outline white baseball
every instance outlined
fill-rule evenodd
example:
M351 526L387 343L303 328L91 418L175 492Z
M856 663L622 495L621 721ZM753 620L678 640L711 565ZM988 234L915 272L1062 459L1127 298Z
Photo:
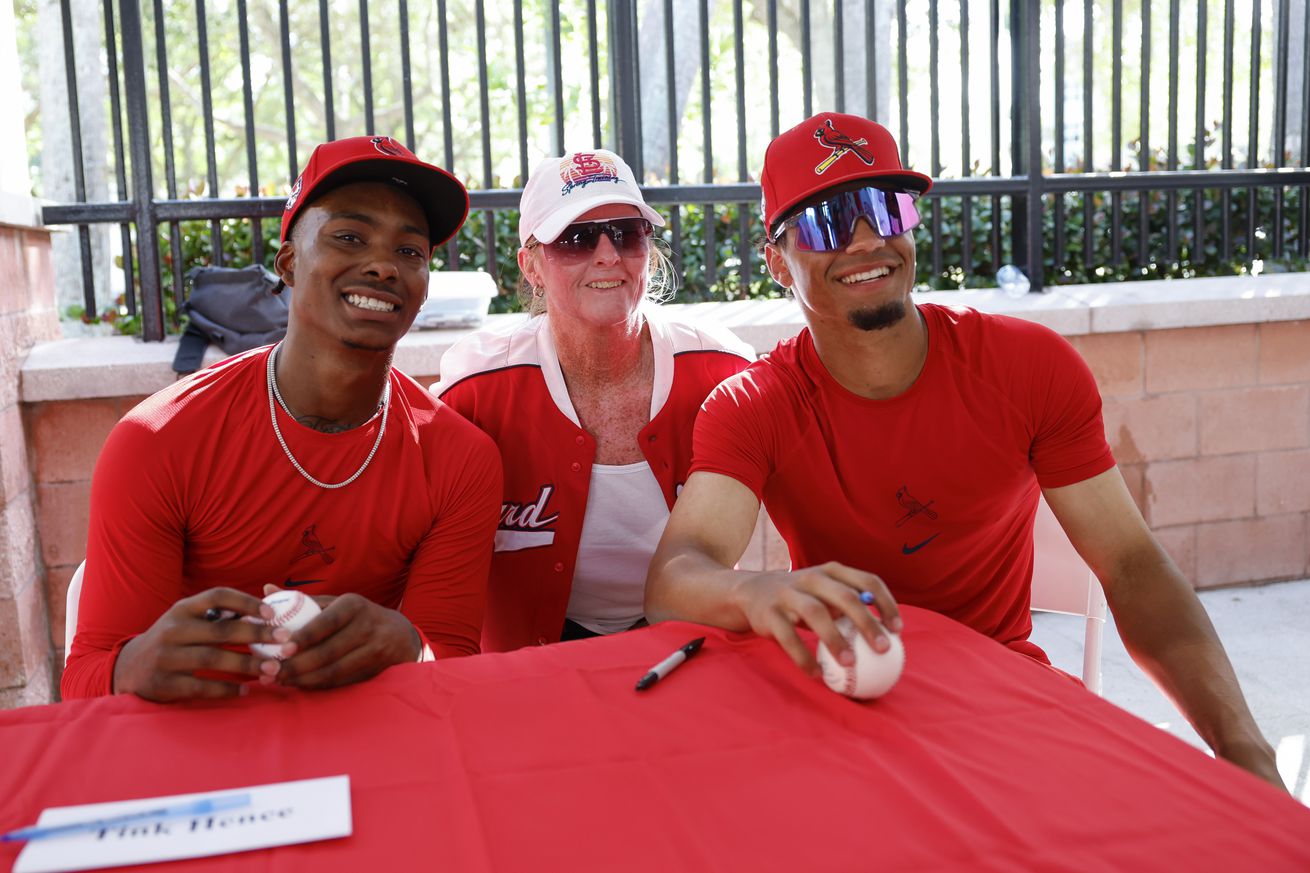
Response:
M842 665L821 641L816 654L825 682L832 690L853 698L866 700L882 696L896 684L902 672L905 660L904 648L899 635L888 633L891 646L885 653L875 652L847 616L836 620L837 628L855 655L853 666Z
M290 631L294 631L302 627L321 611L316 602L301 592L292 590L283 590L271 594L263 598L263 602L271 606L274 611L274 617L266 622L248 616L246 620L258 623L266 623L274 627L283 627ZM281 643L256 643L249 646L255 654L268 658L283 660Z

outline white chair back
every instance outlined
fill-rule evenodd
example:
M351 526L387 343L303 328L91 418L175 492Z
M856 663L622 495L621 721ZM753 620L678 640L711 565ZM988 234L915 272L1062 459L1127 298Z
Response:
M1043 497L1039 500L1034 529L1034 566L1031 597L1032 610L1082 616L1086 618L1082 679L1089 691L1101 695L1101 644L1106 615L1106 600L1100 583L1078 554Z
M64 637L64 659L66 665L68 657L77 628L77 621L83 577L85 566L85 560L78 567L70 580L67 591L66 598L65 632Z

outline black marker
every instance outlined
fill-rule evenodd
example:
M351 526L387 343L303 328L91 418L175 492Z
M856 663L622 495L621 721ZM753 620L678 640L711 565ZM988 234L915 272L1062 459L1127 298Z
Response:
M636 690L641 691L647 689L666 676L700 649L706 639L702 637L693 640L680 648L669 656L650 669L636 684Z

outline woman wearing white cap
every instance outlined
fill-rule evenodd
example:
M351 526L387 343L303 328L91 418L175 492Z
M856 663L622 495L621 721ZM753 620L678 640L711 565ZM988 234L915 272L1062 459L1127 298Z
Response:
M550 158L536 166L521 199L519 263L531 318L506 329L481 331L457 343L443 358L437 394L494 438L503 456L505 483L482 641L485 652L621 631L643 622L642 602L647 566L691 462L692 425L700 405L715 384L746 367L754 353L727 331L680 323L662 314L651 293L668 273L667 261L653 245L653 226L664 226L663 218L645 203L631 170L616 154L601 149Z

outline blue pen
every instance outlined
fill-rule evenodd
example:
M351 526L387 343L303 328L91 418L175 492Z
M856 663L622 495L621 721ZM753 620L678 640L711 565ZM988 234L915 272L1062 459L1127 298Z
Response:
M124 825L169 818L205 815L244 807L251 804L250 793L241 793L190 801L168 806L103 818L52 826L32 826L19 829L0 836L0 842L29 841L92 831L119 827Z

